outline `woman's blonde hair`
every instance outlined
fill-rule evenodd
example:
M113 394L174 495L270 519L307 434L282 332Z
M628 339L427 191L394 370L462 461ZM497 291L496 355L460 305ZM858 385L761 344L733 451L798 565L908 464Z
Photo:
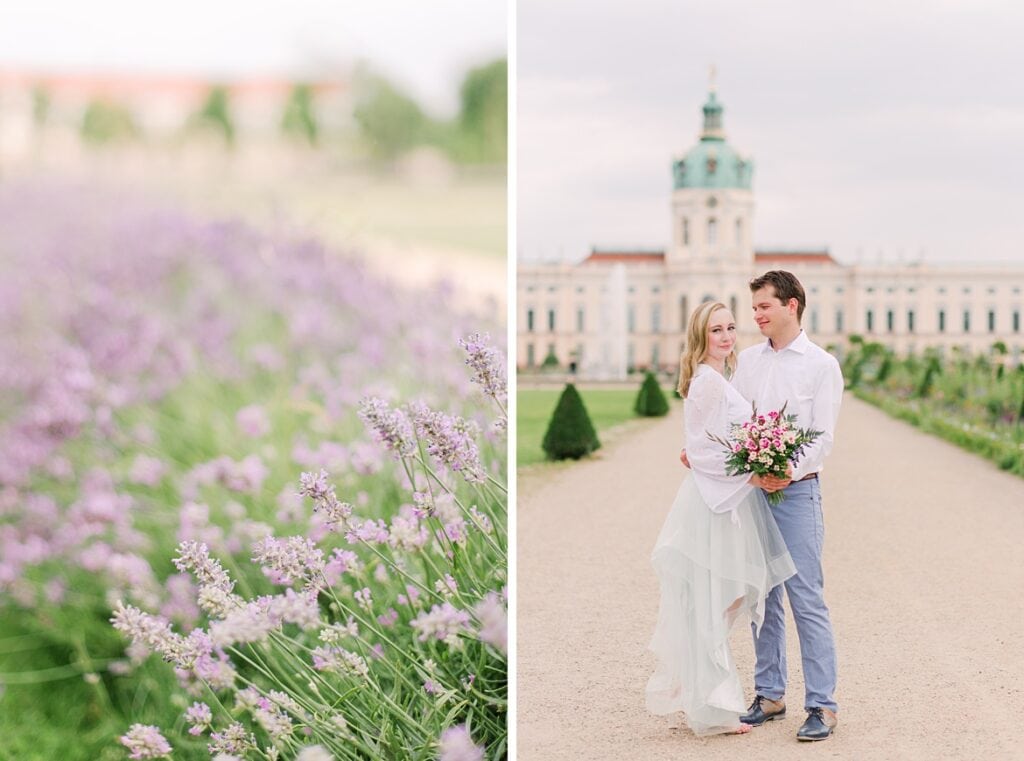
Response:
M692 379L707 352L709 340L709 325L712 315L719 310L728 308L723 303L707 301L701 304L694 310L689 319L686 344L680 360L680 371L677 389L680 395L684 397L687 395ZM730 377L735 371L737 360L737 354L734 348L725 361L726 377Z

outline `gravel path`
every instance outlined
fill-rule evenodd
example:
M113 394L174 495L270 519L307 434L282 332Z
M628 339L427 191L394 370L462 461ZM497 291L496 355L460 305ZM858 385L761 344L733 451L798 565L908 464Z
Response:
M745 736L699 738L644 710L643 690L654 661L646 648L657 610L657 587L648 556L680 480L687 474L677 459L682 440L682 408L676 403L667 418L640 425L585 462L531 469L519 476L517 584L518 760L531 761L566 759L636 761L735 758L924 759L1024 759L1016 713L1024 694L1024 480L1004 473L986 461L910 427L847 395L822 483L826 528L825 555L826 593L838 642L840 723L834 736L822 744L797 743L794 735L802 720L803 683L795 627L788 618L789 718L766 725ZM753 657L749 631L734 631L733 650L751 698Z

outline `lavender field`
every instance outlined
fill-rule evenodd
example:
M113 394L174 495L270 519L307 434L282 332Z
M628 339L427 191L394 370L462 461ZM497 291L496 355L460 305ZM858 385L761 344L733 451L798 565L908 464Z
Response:
M450 286L402 288L316 237L265 231L250 221L206 218L135 194L66 183L27 181L0 186L0 759L430 759L477 761L506 757L507 661L505 328L492 318L455 308Z

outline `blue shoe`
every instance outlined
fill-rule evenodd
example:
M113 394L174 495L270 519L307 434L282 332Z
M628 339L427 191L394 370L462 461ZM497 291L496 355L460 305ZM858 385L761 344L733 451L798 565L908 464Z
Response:
M754 727L759 726L768 721L785 718L786 708L783 700L774 701L758 694L749 708L747 713L740 717L740 722Z
M797 732L797 740L802 741L818 741L826 739L831 735L837 724L837 718L834 712L827 708L816 707L807 709L808 717Z

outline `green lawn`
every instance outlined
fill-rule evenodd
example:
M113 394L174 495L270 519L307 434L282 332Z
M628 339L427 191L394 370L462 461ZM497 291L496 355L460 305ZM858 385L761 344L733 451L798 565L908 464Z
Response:
M522 390L517 393L517 464L521 466L542 462L546 459L541 446L548 422L563 389L559 388ZM599 437L607 429L635 418L633 408L639 388L639 382L635 389L578 389ZM670 388L662 388L671 404L675 399Z

